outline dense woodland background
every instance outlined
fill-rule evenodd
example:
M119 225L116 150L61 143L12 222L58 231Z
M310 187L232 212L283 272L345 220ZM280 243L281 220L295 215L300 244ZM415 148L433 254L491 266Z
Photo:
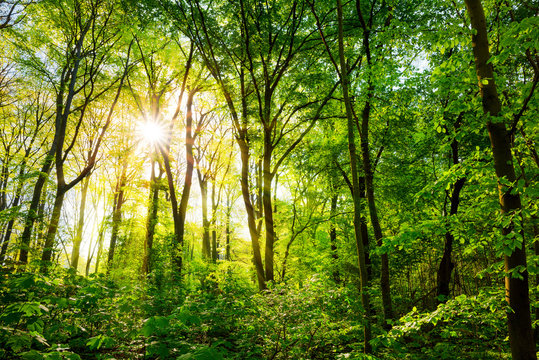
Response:
M538 155L539 3L527 0L334 0L0 0L0 359L19 359L535 359L539 321L539 159Z

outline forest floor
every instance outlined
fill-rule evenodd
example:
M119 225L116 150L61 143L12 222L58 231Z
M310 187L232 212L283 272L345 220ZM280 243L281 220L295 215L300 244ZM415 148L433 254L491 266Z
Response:
M201 360L238 359L510 359L505 322L505 307L499 291L485 292L475 296L460 296L430 311L420 311L414 308L395 321L390 332L374 325L373 355L363 355L363 330L359 297L353 284L338 287L327 279L314 279L292 286L276 285L261 294L246 280L229 268L219 267L198 276L190 285L174 285L157 276L146 282L111 281L100 275L86 278L64 271L48 278L30 273L2 274L0 280L0 359L197 359Z

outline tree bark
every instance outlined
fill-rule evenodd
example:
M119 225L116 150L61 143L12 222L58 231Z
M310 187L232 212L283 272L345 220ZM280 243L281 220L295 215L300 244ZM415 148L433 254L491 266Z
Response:
M53 165L54 157L56 150L56 144L53 143L44 161L39 175L34 188L31 201L25 221L23 232L21 236L21 248L19 254L19 262L22 270L28 262L28 257L34 224L38 217L38 211L41 200L42 192Z
M2 242L2 245L0 251L0 265L3 263L5 258L13 230L13 227L15 223L15 217L12 217L9 221L6 228ZM22 193L24 182L21 180L19 180L16 190L14 199L11 207L17 207L19 204L22 197ZM21 179L25 172L26 168L26 159L28 156L30 151L28 149L25 154L25 158L21 164L20 170L18 175L19 179Z
M332 272L333 278L336 284L340 284L341 282L339 271L337 267L337 263L339 258L337 248L337 226L335 217L336 217L337 208L338 194L334 193L331 198L330 213L331 218L329 236L330 234L330 242L331 256L333 260L333 270Z
M355 125L353 119L352 106L349 94L349 86L348 67L346 63L344 54L343 25L343 12L341 0L337 0L338 28L338 43L339 51L340 73L347 118L347 131L349 155L351 167L353 195L354 215L354 224L356 245L358 256L358 265L360 272L360 291L364 314L364 353L372 353L372 348L369 342L371 339L371 311L370 298L368 292L369 285L366 265L365 260L365 252L361 227L361 217L360 190L359 179L357 169L357 155L354 131Z
M73 244L70 267L76 271L77 271L79 259L80 251L80 246L82 241L82 237L85 217L85 211L87 195L89 184L89 176L84 179L82 183L81 196L80 208L79 213L79 217L77 225L75 238Z
M66 192L64 188L58 187L56 193L55 200L51 217L50 222L48 229L42 254L41 261L40 272L44 274L47 273L50 266L51 261L55 243L55 239L58 226L63 205L63 202Z
M216 199L216 194L215 190L216 186L216 180L214 179L212 184L211 207L212 211L211 222L211 227L212 249L212 260L215 264L218 259L218 245L217 241L216 220L216 213L218 205L218 201Z
M127 180L127 163L125 160L122 166L122 171L120 177L118 178L115 190L113 204L112 225L111 236L108 253L107 260L107 274L109 274L112 268L113 264L117 241L119 232L119 228L122 220L122 208L124 201L124 191ZM99 260L99 255L100 255L98 250L98 262ZM97 264L96 265L96 273L97 271Z
M454 239L453 233L449 230L447 230L444 236L444 250L437 274L437 300L443 302L450 296L450 291L449 287L451 280L451 274L454 267L454 264L451 259ZM449 216L453 216L457 214L458 208L460 201L460 193L465 183L466 179L464 178L460 178L453 184L450 202L450 207ZM451 143L451 152L452 164L455 166L459 164L459 144L455 137ZM455 124L455 131L460 127L460 115L459 118Z
M155 158L158 154L153 154L151 175L147 222L146 227L146 235L144 245L144 254L142 266L142 274L147 275L151 272L152 266L152 256L153 244L155 233L155 229L158 222L159 185L162 174L162 171L157 177L155 173L155 165L157 162Z
M265 277L266 281L274 281L274 244L276 239L275 236L273 215L271 183L272 183L273 177L271 170L271 160L273 149L273 144L271 144L271 133L267 135L265 131L264 142L263 171L263 192L262 196L263 204L266 239L265 250Z
M207 188L208 184L207 180L203 179L202 174L197 170L199 181L201 193L202 209L203 237L202 246L202 252L204 259L208 260L212 258L211 254L210 233L209 229L208 212L208 201Z
M512 192L513 186L504 186L500 179L513 183L516 179L512 156L510 135L502 119L496 119L500 115L501 107L494 78L492 63L488 62L490 58L486 21L483 7L480 0L465 0L472 27L476 32L472 37L472 44L479 87L482 99L483 110L487 118L486 125L491 143L495 170L498 181L499 200L502 216L521 216L520 211L522 207L519 194ZM504 261L506 274L505 281L506 299L512 311L507 312L509 334L512 356L513 360L522 360L537 359L536 350L531 323L531 318L526 257L526 247L524 237L521 229L515 229L515 225L513 221L503 229L503 234L507 235L514 231L520 233L523 242L515 247L510 255L504 255ZM511 273L516 267L522 267L521 278L514 277Z

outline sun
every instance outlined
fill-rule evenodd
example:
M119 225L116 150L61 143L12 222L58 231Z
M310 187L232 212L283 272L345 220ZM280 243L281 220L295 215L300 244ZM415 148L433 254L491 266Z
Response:
M164 124L154 121L140 121L137 126L137 131L138 135L143 142L147 144L152 146L159 145L164 143L166 139L166 132Z

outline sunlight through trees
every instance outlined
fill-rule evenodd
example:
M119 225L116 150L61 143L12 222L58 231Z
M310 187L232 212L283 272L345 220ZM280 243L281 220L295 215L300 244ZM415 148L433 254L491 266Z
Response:
M466 0L462 1L220 0L0 0L0 359L462 359L536 359L539 336L539 159L536 146L539 134L539 6L533 1Z

